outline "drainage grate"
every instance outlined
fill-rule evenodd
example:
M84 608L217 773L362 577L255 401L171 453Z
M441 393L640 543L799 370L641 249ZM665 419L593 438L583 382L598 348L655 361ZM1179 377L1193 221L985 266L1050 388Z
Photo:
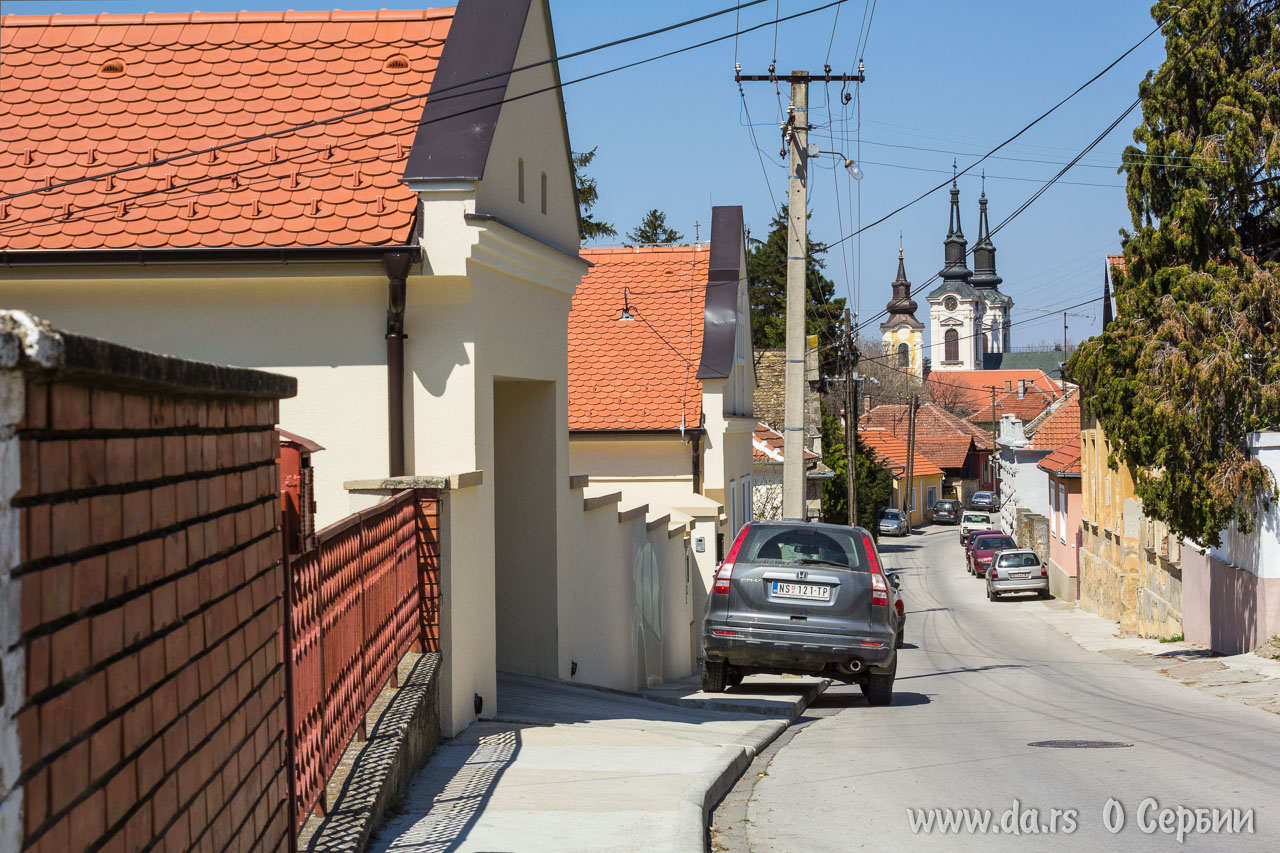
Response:
M1108 741L1086 740L1049 740L1028 743L1030 747L1065 749L1091 749L1124 748L1133 747L1131 743Z

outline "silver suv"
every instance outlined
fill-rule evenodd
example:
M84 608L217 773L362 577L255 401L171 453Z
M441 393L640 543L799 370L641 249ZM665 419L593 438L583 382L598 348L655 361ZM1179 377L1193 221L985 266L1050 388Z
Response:
M889 705L892 701L899 619L892 599L896 598L871 536L865 529L823 524L787 522L751 522L743 528L717 571L707 602L703 640L702 690L715 693L740 682L744 675L756 673L786 674L793 673L819 674L848 683L858 683L870 705Z

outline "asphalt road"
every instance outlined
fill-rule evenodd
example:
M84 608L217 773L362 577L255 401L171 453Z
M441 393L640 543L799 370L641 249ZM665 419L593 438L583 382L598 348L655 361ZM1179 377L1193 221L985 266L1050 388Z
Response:
M1079 647L1036 616L1034 609L1053 605L1029 597L987 602L983 583L965 573L955 527L937 527L880 545L887 564L905 569L903 587L908 615L907 648L901 651L893 706L868 708L857 687L834 686L746 775L717 811L712 849L760 853L862 849L959 850L1164 850L1280 850L1280 716L1217 697ZM908 809L988 809L994 830L914 831ZM1042 748L1029 744L1050 740L1108 741L1131 746L1108 748ZM1193 826L1179 845L1178 824Z

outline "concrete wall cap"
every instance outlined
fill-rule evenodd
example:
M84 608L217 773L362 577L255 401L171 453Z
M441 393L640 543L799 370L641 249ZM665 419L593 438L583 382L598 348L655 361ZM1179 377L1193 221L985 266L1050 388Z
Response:
M584 498L583 505L585 511L589 511L600 508L614 505L621 502L622 498L622 492L615 492L607 494Z
M398 492L407 489L435 489L443 491L453 491L481 485L483 481L483 471L472 471L464 473L447 475L412 475L371 479L344 481L343 486L347 491L360 492Z

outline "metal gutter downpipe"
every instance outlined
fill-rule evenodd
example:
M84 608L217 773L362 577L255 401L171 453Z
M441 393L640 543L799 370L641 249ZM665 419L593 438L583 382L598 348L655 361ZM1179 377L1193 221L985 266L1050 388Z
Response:
M408 251L387 252L381 257L388 279L388 303L386 337L387 352L389 476L403 476L406 472L405 468L404 355L404 321L406 305L406 280L413 255Z

